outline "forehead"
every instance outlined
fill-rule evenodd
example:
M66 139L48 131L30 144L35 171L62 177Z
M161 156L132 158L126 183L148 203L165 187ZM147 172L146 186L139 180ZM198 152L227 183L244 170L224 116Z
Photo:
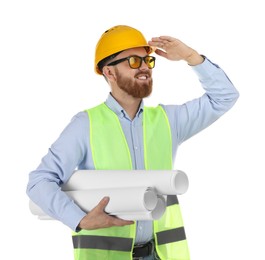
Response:
M137 48L133 48L126 50L122 51L117 57L117 58L121 58L126 57L131 55L146 56L147 54L147 52L145 48L143 47L139 47Z

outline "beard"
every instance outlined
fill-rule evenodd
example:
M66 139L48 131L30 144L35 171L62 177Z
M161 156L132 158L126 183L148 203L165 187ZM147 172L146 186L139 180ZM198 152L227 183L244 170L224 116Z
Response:
M135 80L131 78L124 76L121 75L117 69L116 71L116 75L117 83L118 87L128 94L136 98L143 98L147 97L151 94L152 90L153 81L151 77L151 74L148 70L146 73L148 77L149 80L147 80L143 82L140 81L142 80ZM139 72L134 76L136 77L141 74L142 76L143 72Z

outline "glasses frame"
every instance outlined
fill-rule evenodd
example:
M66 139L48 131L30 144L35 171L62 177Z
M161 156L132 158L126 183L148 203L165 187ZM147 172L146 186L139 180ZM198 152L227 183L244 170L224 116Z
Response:
M105 66L114 66L120 63L125 61L126 60L127 60L130 67L130 68L135 69L137 69L141 67L142 63L142 61L144 61L146 65L147 65L149 69L153 69L155 67L155 63L156 57L148 55L147 55L143 57L141 57L137 55L130 55L130 56L111 62ZM135 57L140 59L140 61L139 66L137 68L133 68L130 63L130 59ZM148 64L146 60L146 58L152 58L153 60L154 65L153 67L149 67Z

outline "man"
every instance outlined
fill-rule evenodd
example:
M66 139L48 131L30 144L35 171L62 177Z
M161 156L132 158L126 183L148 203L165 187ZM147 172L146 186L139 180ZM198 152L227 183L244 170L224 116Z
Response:
M177 39L167 36L155 37L148 43L140 31L128 26L120 25L111 28L103 33L96 46L95 59L95 70L97 74L103 75L110 87L111 91L106 101L98 106L77 114L53 144L37 169L30 173L27 193L31 199L43 209L46 213L62 222L73 230L73 240L75 259L118 259L189 259L189 253L179 205L176 196L168 196L166 212L161 219L153 221L128 221L107 215L104 210L109 201L108 197L103 198L95 208L87 213L82 211L59 187L71 177L75 169L94 169L99 170L126 169L167 170L172 168L178 145L210 125L231 108L237 100L239 94L224 72L216 65L200 54ZM145 107L142 100L152 93L152 70L155 65L155 57L150 54L154 53L173 61L184 60L197 75L206 93L200 97L181 105L162 105L152 108Z

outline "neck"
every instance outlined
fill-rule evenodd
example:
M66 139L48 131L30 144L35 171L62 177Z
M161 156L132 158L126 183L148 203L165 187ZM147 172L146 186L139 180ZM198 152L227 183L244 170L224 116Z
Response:
M123 108L129 116L131 120L132 119L135 117L140 105L142 99L140 98L135 98L131 96L127 95L129 94L124 93L124 95L115 95L115 93L111 92L112 95L116 100Z

